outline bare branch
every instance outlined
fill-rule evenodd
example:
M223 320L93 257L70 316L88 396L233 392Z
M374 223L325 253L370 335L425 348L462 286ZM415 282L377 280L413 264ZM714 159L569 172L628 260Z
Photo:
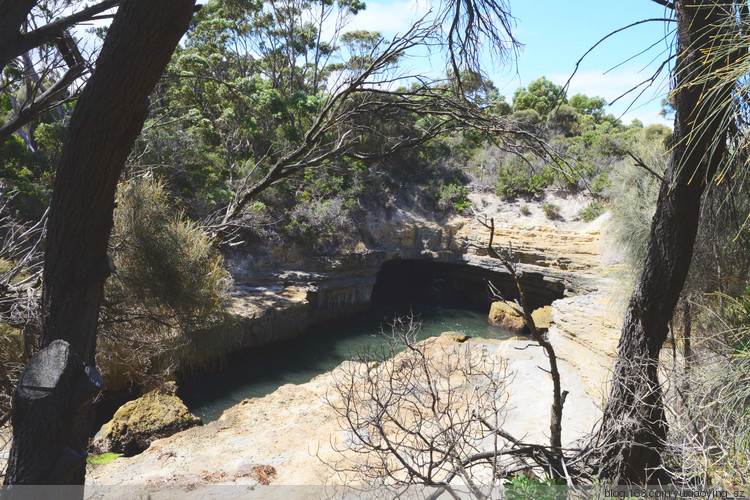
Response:
M644 161L640 158L636 156L631 152L627 150L627 154L635 161L635 165L641 167L654 177L661 182L665 182L664 181L663 177L646 165Z
M55 20L43 26L23 35L19 34L6 40L0 47L0 67L4 67L13 59L45 43L52 43L70 27L81 22L90 20L98 14L117 6L121 0L103 0L102 2L81 10L69 16ZM11 3L18 0L8 0L4 3ZM26 3L36 4L36 1L30 2L26 1ZM18 33L19 24L14 33Z

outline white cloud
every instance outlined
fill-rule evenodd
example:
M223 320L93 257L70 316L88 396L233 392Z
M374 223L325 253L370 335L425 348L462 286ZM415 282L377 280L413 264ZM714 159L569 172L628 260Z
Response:
M571 81L568 96L580 93L590 96L601 96L609 103L616 102L607 108L607 112L622 118L623 122L628 123L634 119L639 119L645 124L657 123L671 125L670 121L665 120L658 115L661 108L661 101L666 95L666 86L664 81L658 80L638 97L643 85L627 95L623 95L649 78L652 74L633 68L624 67L607 72L603 69L590 69L577 72ZM549 79L557 84L563 85L571 75L558 73L549 75ZM637 98L636 103L632 101Z
M379 31L389 38L395 34L403 34L418 20L429 12L430 8L429 2L422 0L407 0L386 4L369 1L366 2L366 9L353 18L351 22L346 26L345 31L364 30Z

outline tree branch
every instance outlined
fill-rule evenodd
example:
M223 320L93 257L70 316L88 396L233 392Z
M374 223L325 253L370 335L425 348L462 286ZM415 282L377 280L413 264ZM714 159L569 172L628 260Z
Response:
M28 33L22 35L18 33L20 26L25 20L31 9L29 8L12 35L7 37L0 46L0 67L4 67L14 58L19 56L40 45L53 42L72 26L81 22L90 20L98 14L119 5L122 0L103 0L102 2L65 17L53 21ZM0 20L3 16L3 3L11 3L18 0L7 0L0 4ZM32 7L38 2L25 0L25 3L32 3ZM0 24L0 28L4 28L3 24ZM4 29L0 29L1 34Z

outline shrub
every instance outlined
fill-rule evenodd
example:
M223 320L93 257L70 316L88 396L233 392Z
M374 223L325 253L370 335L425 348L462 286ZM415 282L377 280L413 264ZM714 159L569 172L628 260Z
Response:
M554 172L550 169L546 168L538 172L533 172L529 167L525 168L514 168L516 165L503 166L499 171L499 177L496 183L496 193L502 199L510 199L520 194L531 195L538 195L542 193L545 188L551 184L554 179Z
M436 197L436 205L438 209L445 211L452 211L454 210L459 213L468 207L471 203L468 199L468 190L464 186L454 182L440 187Z
M604 204L600 200L595 200L590 203L577 214L585 222L590 222L594 220L602 214L605 210Z
M552 479L535 479L524 474L520 474L504 481L505 491L505 498L512 500L518 500L532 498L540 500L564 500L567 496L563 488L554 488L554 486L561 486L565 485L564 480L560 479L556 480Z
M558 205L548 202L544 202L541 207L542 210L546 217L551 220L558 219L560 216L560 208Z
M177 368L180 350L186 349L184 332L205 327L221 311L229 281L228 273L222 268L222 258L199 226L175 212L168 199L162 182L148 178L142 178L122 185L118 191L111 244L114 249L115 272L106 284L102 315L102 334L97 360L109 378L119 378L120 385L127 381L136 382L147 388L159 384Z
M710 327L698 334L702 336L695 339L696 351L691 354L691 370L686 370L674 385L691 388L681 393L684 410L679 413L680 420L671 433L672 450L683 474L707 484L713 483L748 486L750 475L750 390L750 354L747 349L750 332L750 290L745 294L737 298L724 296L706 310Z
M529 206L525 204L521 206L519 210L522 215L526 216L530 215L531 212Z
M286 233L300 241L307 244L321 244L350 234L355 230L355 226L349 214L346 201L341 196L326 200L314 200L301 202L293 209L290 215L291 221L283 228Z

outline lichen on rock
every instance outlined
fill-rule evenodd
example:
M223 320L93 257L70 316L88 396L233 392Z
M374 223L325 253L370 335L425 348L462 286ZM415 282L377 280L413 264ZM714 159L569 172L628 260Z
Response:
M190 413L188 409L176 395L176 385L172 382L168 382L164 388L154 390L135 400L129 402L120 407L111 420L98 431L91 446L93 452L97 454L108 453L121 453L127 456L133 456L147 449L153 440L163 438L198 425L202 425L201 419Z
M488 319L491 324L510 331L514 333L523 333L526 325L522 316L509 305L502 301L497 301L492 303Z
M552 323L552 306L548 305L537 309L532 312L532 318L534 322L535 326L538 330L548 330Z

